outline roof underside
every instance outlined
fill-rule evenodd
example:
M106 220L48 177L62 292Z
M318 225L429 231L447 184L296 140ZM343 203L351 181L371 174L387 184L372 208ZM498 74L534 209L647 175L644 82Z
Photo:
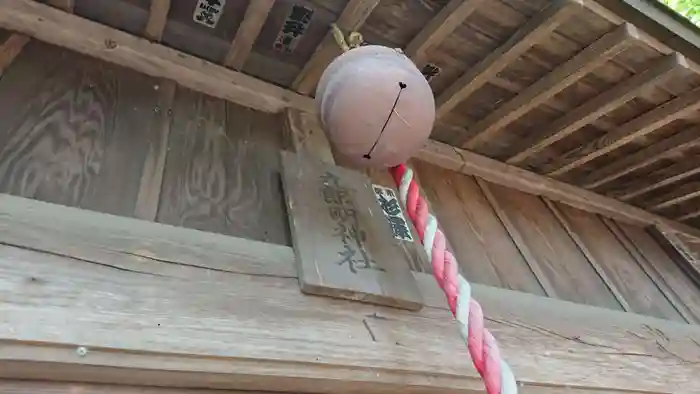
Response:
M657 27L646 23L636 27L623 21L612 4L639 2L630 0L599 3L561 0L279 0L260 2L272 4L250 52L243 60L242 72L304 94L310 94L317 76L310 62L327 44L328 26L335 21L346 30L358 27L368 43L404 48L428 76L436 98L439 117L431 138L613 197L667 217L700 228L700 128L700 75L692 53L679 54L652 37ZM249 7L249 1L227 1L215 29L193 22L193 11L197 1L171 1L161 40L164 45L223 65ZM75 0L73 13L142 37L151 13L151 0ZM300 27L300 34L281 47L276 45L297 6L313 11L308 24ZM369 13L367 18L351 14L352 7L356 14Z

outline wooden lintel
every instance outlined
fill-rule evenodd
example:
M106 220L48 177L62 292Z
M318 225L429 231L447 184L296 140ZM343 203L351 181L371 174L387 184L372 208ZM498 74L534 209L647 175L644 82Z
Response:
M571 155L567 155L564 163L557 164L555 170L550 171L548 175L553 177L560 176L639 138L653 132L675 120L680 118L697 109L700 105L696 98L700 90L695 90L670 101L620 126L617 130L587 144ZM687 61L682 55L675 53L665 57L655 66L640 75L655 71L659 73L659 77L653 78L653 82L644 84L645 87L662 82L667 79L677 70L681 68L687 68ZM640 89L635 92L639 93Z
M72 13L74 10L75 4L75 0L48 0L47 3L48 4L52 6L60 9L64 11Z
M323 72L328 65L335 57L339 56L342 52L332 35L330 30L307 62L292 84L293 89L302 94L309 94L314 90ZM374 9L378 4L380 0L350 0L342 12L336 23L337 25L344 34L348 34L359 29L364 23Z
M483 384L471 364L440 289L428 274L413 273L427 306L415 313L361 303L301 295L298 288L292 248L55 205L6 195L0 197L0 297L4 309L0 326L0 377L19 379L227 389L307 393L328 392L347 394L378 392L386 394L483 393ZM488 326L500 342L501 354L513 369L522 394L659 393L676 392L680 383L686 392L700 392L696 363L700 361L699 327L474 284L472 295L484 307Z
M674 156L694 146L700 145L700 128L694 127L658 142L631 155L623 157L603 167L598 169L589 177L581 183L583 187L590 189L596 188L637 170L648 166L665 158ZM700 88L692 95L697 96L691 106L695 109L700 108Z
M647 203L649 208L654 211L663 210L700 196L700 182L691 182L674 189L668 193L660 196Z
M0 27L16 31L49 43L65 47L78 52L127 67L149 75L171 79L188 88L252 108L268 112L278 112L287 107L296 107L312 112L316 109L313 100L241 73L225 68L161 45L82 18L30 0L17 0L0 3Z
M485 118L469 128L469 135L474 135L469 142L471 149L477 148L487 141L491 140L507 126L576 82L615 56L634 40L638 36L637 29L629 24L624 24L616 28L587 47L572 58L552 71L491 113ZM508 162L512 164L519 161L514 159Z
M700 240L700 230L646 211L608 197L510 165L489 158L467 150L459 149L436 141L432 141L417 154L418 158L436 165L459 172L480 177L487 181L532 194L544 196L549 198L583 210L596 213L630 223L641 225L658 225L673 232L680 232Z
M526 145L528 147L507 160L509 164L521 163L551 145L567 137L576 131L607 113L623 105L635 97L642 91L667 79L678 66L686 62L681 55L670 55L662 58L646 70L631 77L595 97L556 120L541 133L537 133Z
M404 53L409 57L420 67L426 60L429 51L433 48L437 46L447 37L472 14L474 13L484 0L450 0L438 13L410 42L405 48Z
M569 17L574 14L576 10L580 8L580 2L572 0L556 0L529 20L512 36L504 43L464 74L454 83L447 88L436 100L436 114L439 119L448 113L464 100L485 84L494 76L504 69L513 61L542 39L548 35Z
M1 77L4 71L14 60L19 54L27 43L31 40L29 37L22 34L11 34L6 40L0 47L0 75Z
M243 19L224 61L224 66L237 70L241 70L266 20L268 15L276 0L256 0L250 2L247 8Z
M683 160L667 169L669 175L658 178L651 176L642 177L634 184L629 186L628 189L615 198L622 201L628 201L642 195L661 188L668 186L686 179L692 176L700 173L700 155L696 155Z
M167 20L168 12L169 12L171 0L151 0L150 11L144 34L149 39L157 42L161 41L164 30Z

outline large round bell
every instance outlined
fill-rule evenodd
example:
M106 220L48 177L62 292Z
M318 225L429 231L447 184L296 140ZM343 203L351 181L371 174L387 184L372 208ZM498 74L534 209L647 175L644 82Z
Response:
M435 118L435 106L432 91L426 80L409 58L397 50L381 46L370 45L352 49L336 58L323 73L316 91L316 100L322 125L333 147L334 152L339 162L359 167L388 167L402 163L414 155L429 138Z

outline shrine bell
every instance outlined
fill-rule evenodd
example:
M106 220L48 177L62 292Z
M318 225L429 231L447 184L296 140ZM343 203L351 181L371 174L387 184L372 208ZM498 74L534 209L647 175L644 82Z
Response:
M323 73L316 91L316 100L321 123L333 147L334 153L338 161L358 167L390 167L404 162L416 153L429 138L435 118L435 105L432 91L427 81L410 59L398 50L376 45L368 45L349 50L334 60Z

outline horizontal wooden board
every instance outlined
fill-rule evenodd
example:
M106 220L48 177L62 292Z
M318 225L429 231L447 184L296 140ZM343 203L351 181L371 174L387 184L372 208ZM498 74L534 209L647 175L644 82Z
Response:
M4 245L0 249L0 297L3 301L3 319L0 323L0 376L21 379L45 379L183 387L259 390L288 390L294 392L335 392L347 394L380 390L385 393L465 392L475 394L484 390L466 355L455 358L455 350L463 346L444 302L427 296L438 290L433 282L418 281L433 286L424 293L433 306L416 313L353 302L301 295L295 278L220 273L209 278L195 272L208 272L208 268L177 265L178 276L147 266L144 272L123 271L110 266L110 256L96 256L80 260L58 255ZM618 394L627 391L672 392L681 384L691 392L699 390L695 365L700 359L695 342L700 334L697 327L474 285L474 297L480 300L488 317L487 324L500 342L502 352L522 384L521 393L559 393L589 394L599 389ZM110 223L103 214L88 212L90 224L102 226L101 237L108 237ZM77 356L77 347L85 347L86 357ZM194 237L181 242L182 249L192 244ZM30 201L54 209L71 209ZM32 221L40 229L47 221Z

